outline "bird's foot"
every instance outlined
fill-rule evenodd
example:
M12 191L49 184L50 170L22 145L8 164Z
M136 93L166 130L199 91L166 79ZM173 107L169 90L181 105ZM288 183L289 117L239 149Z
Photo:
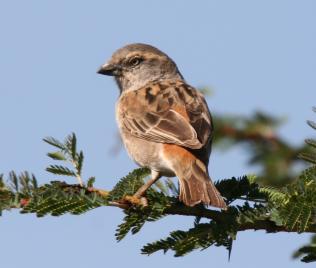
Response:
M129 203L133 205L146 207L147 205L148 207L148 200L144 197L140 197L133 195L134 196L126 195L123 199L123 200L128 202Z

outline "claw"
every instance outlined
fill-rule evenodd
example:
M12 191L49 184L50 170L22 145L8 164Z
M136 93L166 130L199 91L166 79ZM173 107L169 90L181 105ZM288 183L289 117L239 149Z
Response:
M138 197L134 195L133 196L127 195L122 199L133 205L140 206L148 206L148 202L146 198L144 197Z

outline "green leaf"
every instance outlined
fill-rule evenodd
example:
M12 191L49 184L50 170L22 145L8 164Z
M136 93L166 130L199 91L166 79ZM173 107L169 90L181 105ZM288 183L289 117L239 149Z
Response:
M306 204L302 207L301 216L299 230L300 232L304 232L309 224L310 221L312 216L312 210L308 204Z
M278 188L271 186L264 186L266 187L261 187L259 191L267 195L270 202L275 202L273 203L281 204L287 202L288 198L287 195L286 190L282 188Z
M65 161L66 159L65 155L62 153L64 152L58 151L57 152L49 153L46 154L51 158L55 160L60 160Z
M316 130L316 123L310 120L307 120L307 124L311 127Z
M132 208L130 211L128 211L126 216L123 221L123 223L119 225L116 231L115 236L117 240L117 241L121 241L128 233L128 232L132 230L132 234L136 234L141 228L144 224L147 218L145 214L141 213L134 212Z
M76 175L76 173L68 168L63 166L57 165L50 165L50 166L46 168L46 172L47 171L54 174L59 175L71 176L75 177Z
M299 155L299 159L300 158L306 161L311 163L312 164L316 164L316 154L304 153L300 153Z
M76 162L77 160L77 151L76 153L77 147L77 142L76 135L73 133L66 137L64 144L65 144L66 150L73 162Z
M285 225L288 226L290 230L293 230L299 220L301 213L302 209L300 205L298 204L296 205L291 207L289 214L286 220Z
M316 140L312 139L307 139L306 138L305 143L311 146L312 147L316 148Z
M44 138L43 141L49 144L62 150L65 150L66 148L63 143L62 143L58 140L52 137L46 137L48 138Z
M88 187L93 187L95 181L95 177L90 177L87 182L87 187L90 188Z
M9 174L9 179L13 188L16 192L19 192L19 182L18 177L14 171L11 171Z
M82 151L79 152L81 153L79 153L76 165L77 173L80 177L82 169L83 164L84 156Z
M77 151L76 153L77 142L76 135L73 133L70 140L71 142L71 151L72 159L75 161L77 158Z

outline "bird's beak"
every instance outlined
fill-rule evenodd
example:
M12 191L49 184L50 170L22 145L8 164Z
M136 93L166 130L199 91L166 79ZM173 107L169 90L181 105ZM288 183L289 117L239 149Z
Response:
M120 66L114 64L106 63L107 64L102 65L97 72L99 74L113 76L119 75L121 69Z

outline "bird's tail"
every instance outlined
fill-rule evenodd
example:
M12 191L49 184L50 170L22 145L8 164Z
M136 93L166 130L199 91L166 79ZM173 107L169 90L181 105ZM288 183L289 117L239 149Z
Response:
M191 162L191 166L185 171L187 172L182 172L183 168L179 170L178 174L176 174L179 179L180 187L180 195L179 199L184 203L189 206L193 206L200 203L224 209L227 207L225 202L223 198L216 188L214 184L209 177L208 172L204 164L200 160L196 159Z

